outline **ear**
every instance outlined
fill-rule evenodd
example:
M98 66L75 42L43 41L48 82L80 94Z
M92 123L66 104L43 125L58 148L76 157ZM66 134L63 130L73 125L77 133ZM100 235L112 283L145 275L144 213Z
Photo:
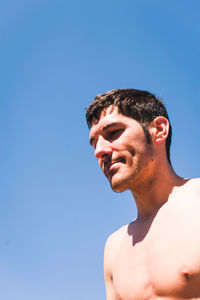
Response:
M152 134L152 139L153 139L155 143L160 143L166 140L169 132L169 122L166 118L162 116L158 116L151 122L150 126L150 130Z

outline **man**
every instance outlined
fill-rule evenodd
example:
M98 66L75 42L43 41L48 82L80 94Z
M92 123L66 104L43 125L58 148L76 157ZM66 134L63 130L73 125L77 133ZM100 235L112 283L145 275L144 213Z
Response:
M200 299L200 179L189 180L180 177L174 172L170 160L171 127L167 112L161 101L148 92L131 89L119 89L97 96L87 110L87 122L90 128L90 142L93 147L100 166L110 183L112 189L116 192L122 192L128 189L132 192L138 211L137 218L131 223L121 228L110 236L106 242L104 259L105 277L107 300L126 300L161 299L169 300L190 299Z

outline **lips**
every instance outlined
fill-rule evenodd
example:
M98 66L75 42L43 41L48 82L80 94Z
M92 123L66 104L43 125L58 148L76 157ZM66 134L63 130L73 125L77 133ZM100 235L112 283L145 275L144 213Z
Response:
M112 171L114 171L115 167L116 167L120 164L118 163L125 163L125 159L121 158L117 159L116 159L108 162L108 161L104 163L104 170L107 177Z

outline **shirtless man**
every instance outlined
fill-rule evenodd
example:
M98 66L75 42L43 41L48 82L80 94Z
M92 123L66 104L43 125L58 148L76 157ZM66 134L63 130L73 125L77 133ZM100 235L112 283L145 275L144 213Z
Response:
M138 211L137 218L130 224L122 227L108 238L105 248L104 263L107 300L138 300L157 299L161 300L200 299L200 179L194 179L190 180L179 177L174 171L171 165L170 158L171 127L166 109L160 100L148 92L130 89L113 90L105 94L97 96L87 110L87 122L90 128L90 142L93 147L101 169L109 181L112 189L116 192L122 192L128 189L132 192Z

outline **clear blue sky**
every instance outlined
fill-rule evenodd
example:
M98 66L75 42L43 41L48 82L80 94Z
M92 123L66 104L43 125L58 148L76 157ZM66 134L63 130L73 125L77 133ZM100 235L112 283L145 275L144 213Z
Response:
M198 177L200 144L199 134L200 94L200 25L199 20L200 2L196 0L151 0L116 0L86 1L46 0L3 0L0 4L0 41L1 45L0 66L0 137L1 143L0 154L0 291L2 300L69 300L100 300L105 299L103 272L103 252L105 240L112 232L133 219L137 213L130 192L115 194L100 171L88 142L88 131L85 121L85 108L94 98L98 94L114 88L136 88L148 90L163 98L169 112L173 128L172 163L178 174L187 177Z

